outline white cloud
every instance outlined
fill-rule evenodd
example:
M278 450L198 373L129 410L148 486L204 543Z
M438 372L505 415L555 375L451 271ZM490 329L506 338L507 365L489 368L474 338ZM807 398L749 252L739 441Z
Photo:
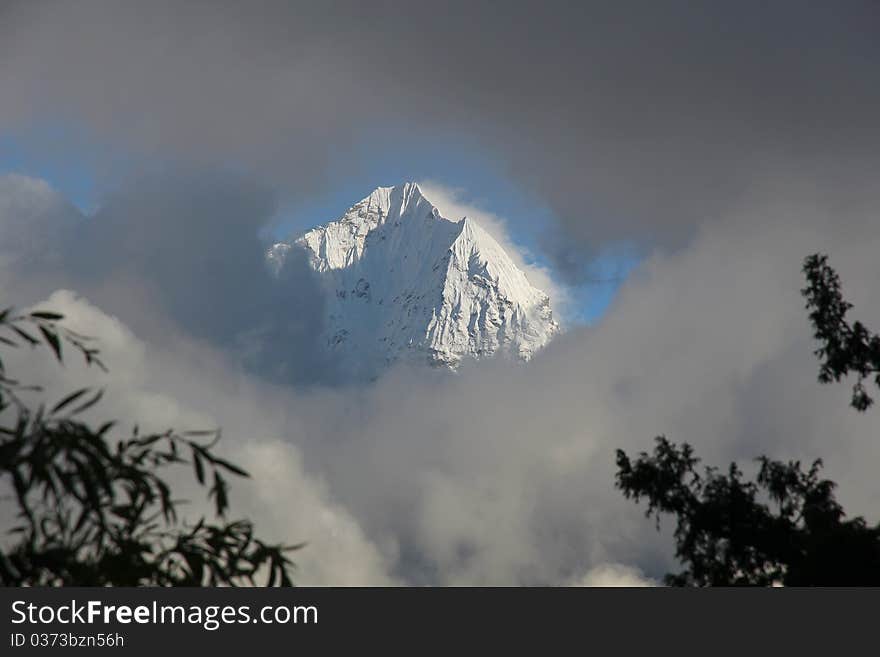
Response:
M846 386L819 386L810 329L800 294L802 256L820 248L830 250L862 319L880 327L880 292L870 282L880 277L880 235L866 210L845 213L804 196L797 203L757 202L734 221L707 223L689 247L674 253L656 251L624 286L610 313L594 327L570 331L523 368L489 362L446 379L401 370L304 418L311 439L303 446L308 460L319 462L330 486L373 535L396 535L408 576L446 583L557 583L571 580L585 563L629 562L655 578L675 567L670 533L657 534L643 511L613 488L614 449L650 450L657 434L692 443L709 465L738 460L746 467L758 455L809 461L822 456L847 511L873 518L880 503L872 467L880 460L876 414L858 415L849 408Z
M222 428L224 438L218 446L227 458L251 471L252 478L232 482L232 512L253 519L259 536L288 544L306 542L307 546L293 555L297 565L296 580L303 585L362 585L394 583L387 564L350 513L334 500L319 476L307 473L285 418L284 406L277 403L273 389L245 376L219 354L200 344L175 336L161 345L144 343L121 322L70 291L59 290L35 306L63 313L66 325L97 340L110 373L104 374L96 368L85 369L76 353L69 353L62 368L46 353L15 351L3 356L11 372L27 373L27 381L42 384L50 401L86 384L107 388L104 399L88 415L97 422L112 419L122 420L117 430L124 435L137 422L144 433L173 427L179 430ZM195 487L189 467L170 473L174 491L194 503L183 514L205 513L204 492Z
M802 256L817 250L829 250L859 319L880 327L880 260L880 236L872 197L844 205L788 185L754 199L734 218L707 222L686 249L651 253L623 287L609 313L594 327L569 331L525 366L488 361L451 376L399 367L369 386L301 389L265 383L239 372L228 353L205 345L173 327L136 336L124 323L67 293L57 293L44 303L68 313L87 332L101 336L110 368L106 414L127 421L181 427L223 426L225 450L254 469L255 481L238 485L232 495L268 535L311 544L300 556L303 582L348 583L387 581L445 584L557 584L611 577L605 564L628 564L652 580L675 568L669 525L659 535L640 507L623 498L613 485L614 449L646 450L656 434L691 443L707 463L719 465L764 454L777 458L824 459L846 511L875 520L880 501L875 472L880 456L877 411L860 415L849 409L847 386L819 386L810 329L800 294ZM15 370L48 380L59 393L82 383L80 368L34 369L30 354ZM4 275L11 300L24 292Z
M571 586L592 587L648 587L657 586L657 582L644 576L640 569L620 564L609 563L596 565L581 577L574 580L570 583Z

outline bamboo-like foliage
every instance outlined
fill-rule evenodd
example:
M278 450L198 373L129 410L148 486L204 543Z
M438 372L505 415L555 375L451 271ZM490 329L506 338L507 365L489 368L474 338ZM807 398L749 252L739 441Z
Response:
M142 436L136 427L126 438L111 439L117 426L111 421L95 427L82 420L83 413L99 404L103 390L77 389L51 405L30 405L24 401L41 390L13 378L0 358L0 490L12 492L0 504L14 504L16 521L0 544L0 585L117 585L121 586L292 585L291 575L294 565L287 554L301 546L272 545L257 538L250 520L226 520L229 505L227 476L249 477L244 470L214 454L220 431L161 432ZM94 340L64 327L62 314L46 311L18 313L10 309L0 312L0 350L48 347L61 365L67 348L79 353L88 365L106 369ZM179 501L163 476L170 467L188 467L213 504L214 519L202 517L192 525L179 520Z

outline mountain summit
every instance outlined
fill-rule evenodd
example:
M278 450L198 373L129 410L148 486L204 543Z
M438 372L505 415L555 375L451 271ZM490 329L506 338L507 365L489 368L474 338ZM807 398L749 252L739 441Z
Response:
M433 365L456 367L463 358L481 358L500 352L526 361L560 330L553 316L548 295L532 286L498 243L472 219L448 220L424 196L416 183L407 183L392 187L380 187L347 211L341 218L311 230L291 242L276 243L267 254L270 262L278 271L292 248L304 248L309 262L326 287L325 344L363 375L371 375L401 358L421 360Z

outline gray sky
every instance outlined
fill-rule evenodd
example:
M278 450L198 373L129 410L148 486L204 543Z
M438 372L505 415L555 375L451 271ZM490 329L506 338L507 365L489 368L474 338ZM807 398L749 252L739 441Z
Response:
M780 176L831 189L870 184L877 165L880 86L876 84L880 6L870 0L837 2L599 2L415 3L194 2L119 3L86 1L74 3L5 3L0 28L0 86L4 91L0 127L20 126L39 117L63 117L87 128L97 151L121 143L151 153L209 163L232 163L291 194L312 193L344 173L346 149L378 132L392 141L448 134L491 152L523 186L536 190L557 213L558 231L548 231L545 247L564 264L578 258L564 252L614 237L681 245L701 220L731 209L752 189Z

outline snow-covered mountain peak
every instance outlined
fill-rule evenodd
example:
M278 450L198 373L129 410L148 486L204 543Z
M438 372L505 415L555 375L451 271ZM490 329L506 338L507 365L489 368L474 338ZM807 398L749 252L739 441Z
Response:
M352 223L361 223L365 221L377 220L381 224L389 217L399 217L406 216L416 211L421 204L426 204L430 208L434 208L424 197L418 185L413 182L408 182L401 185L389 187L378 187L372 193L350 208L340 220Z
M547 294L533 287L496 240L472 219L448 220L425 198L417 184L410 182L392 187L380 187L347 210L340 219L312 229L291 242L280 242L269 249L268 258L278 270L291 248L303 248L313 269L320 274L327 293L326 344L359 374L371 376L400 358L413 358L433 364L454 367L465 357L482 358L499 352L527 360L558 332Z

